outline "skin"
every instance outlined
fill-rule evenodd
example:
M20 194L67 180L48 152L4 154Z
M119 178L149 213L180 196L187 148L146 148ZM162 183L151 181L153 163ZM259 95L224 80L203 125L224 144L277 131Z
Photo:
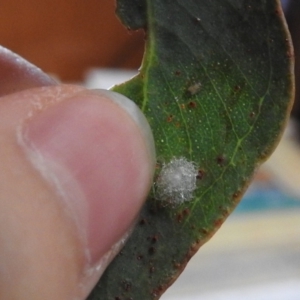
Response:
M0 182L0 299L17 300L22 299L63 299L85 299L111 260L121 248L131 229L150 188L153 172L153 157L139 126L123 108L111 101L107 95L99 95L76 86L58 85L35 67L24 61L20 64L14 55L2 49L0 53L0 77L9 79L0 86ZM18 77L11 76L17 69ZM6 68L1 68L1 64L5 64Z

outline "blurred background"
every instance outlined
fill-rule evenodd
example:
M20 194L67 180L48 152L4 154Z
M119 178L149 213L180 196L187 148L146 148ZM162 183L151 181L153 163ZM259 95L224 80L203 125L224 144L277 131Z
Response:
M90 67L113 68L130 68L137 69L140 65L144 47L144 37L143 32L130 32L119 22L114 13L115 5L115 0L90 0L86 1L78 0L11 0L0 2L0 44L12 50L49 73L55 74L63 81L82 81L86 72Z
M237 299L252 300L300 300L300 151L299 147L300 125L300 95L299 91L300 71L299 57L300 53L300 0L287 0L282 2L295 47L296 67L296 96L292 119L279 146L271 158L258 172L251 186L238 207L210 242L206 244L190 262L180 278L163 296L162 300L233 300ZM107 88L117 83L122 82L136 74L142 59L144 47L144 33L140 31L129 31L121 25L114 14L115 4L113 0L12 0L0 2L0 44L19 54L34 64L63 81L82 84L90 88Z

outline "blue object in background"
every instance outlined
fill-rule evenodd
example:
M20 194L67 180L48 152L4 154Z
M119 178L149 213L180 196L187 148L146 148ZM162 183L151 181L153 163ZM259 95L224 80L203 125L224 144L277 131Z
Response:
M290 2L290 0L281 0L281 3L284 11L285 13L287 9Z
M236 213L247 213L261 211L265 211L284 210L293 208L294 209L300 209L300 199L295 198L285 193L281 190L274 184L271 183L267 185L265 184L263 185L258 182L254 181L235 210Z

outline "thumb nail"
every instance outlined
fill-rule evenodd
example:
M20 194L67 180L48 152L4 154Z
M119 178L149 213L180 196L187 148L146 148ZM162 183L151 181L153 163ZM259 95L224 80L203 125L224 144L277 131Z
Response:
M33 114L25 123L23 129L23 143L31 160L35 166L42 174L55 188L60 197L64 202L70 215L74 218L86 249L89 265L94 266L120 240L132 225L150 189L154 169L155 157L153 138L148 123L139 109L128 99L115 93L100 91L81 91L77 95L50 106Z

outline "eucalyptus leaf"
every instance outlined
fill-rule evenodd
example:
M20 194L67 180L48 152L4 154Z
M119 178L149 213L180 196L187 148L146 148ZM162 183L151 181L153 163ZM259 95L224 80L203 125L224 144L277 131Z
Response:
M293 51L279 1L270 0L117 0L117 11L125 26L132 29L143 28L147 31L146 50L140 73L135 78L112 89L135 101L146 115L154 134L157 153L157 168L152 189L133 233L123 249L109 267L91 294L88 300L143 300L158 299L165 290L179 275L195 252L211 237L238 203L258 166L270 155L280 138L290 112L294 90L293 86Z

